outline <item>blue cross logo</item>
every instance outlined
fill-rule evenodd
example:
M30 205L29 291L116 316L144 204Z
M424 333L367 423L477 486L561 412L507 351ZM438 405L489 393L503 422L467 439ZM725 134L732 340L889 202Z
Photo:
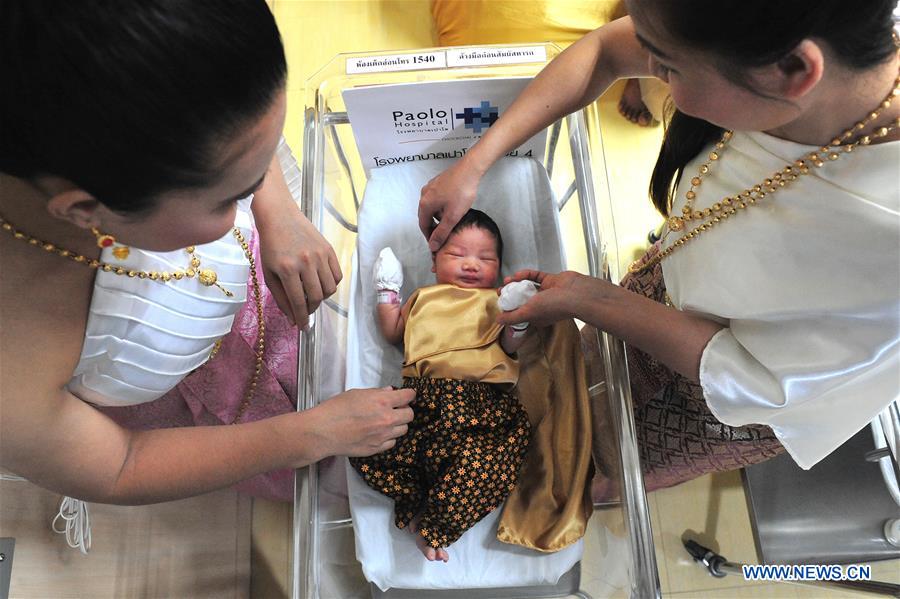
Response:
M470 128L476 133L481 133L483 129L490 127L499 117L499 107L491 106L489 101L482 101L480 107L472 108L465 108L462 113L456 113L455 117L463 120L466 128Z

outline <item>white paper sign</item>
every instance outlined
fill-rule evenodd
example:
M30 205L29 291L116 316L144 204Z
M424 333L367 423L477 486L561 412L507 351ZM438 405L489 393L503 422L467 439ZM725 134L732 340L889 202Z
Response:
M460 158L496 121L531 80L527 78L495 78L451 81L425 82L344 89L342 94L366 174L373 168L399 163L442 158ZM543 162L546 145L545 129L508 154L512 156L531 157Z
M451 67L492 65L499 64L517 64L543 62L547 61L546 46L540 46L475 48L453 49L447 50L447 66Z
M397 55L386 55L348 58L346 65L346 74L353 74L377 72L401 71L446 68L446 57L443 51L423 53L413 53Z

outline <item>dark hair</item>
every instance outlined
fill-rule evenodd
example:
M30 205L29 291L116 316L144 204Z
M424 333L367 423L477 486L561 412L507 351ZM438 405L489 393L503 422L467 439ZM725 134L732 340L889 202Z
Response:
M282 43L273 17L264 0L1 0L0 5L0 171L24 179L53 174L73 182L114 210L127 213L151 208L155 195L168 190L206 186L217 180L222 143L268 110L285 81L286 65Z
M499 261L502 263L503 245L502 237L499 228L493 219L483 212L476 209L469 209L453 228L450 235L471 227L483 230L491 234L494 238L496 242L496 249Z
M852 69L863 70L885 62L894 54L892 12L898 0L867 0L863 5L845 0L816 0L812 2L796 0L661 0L653 2L642 1L629 3L633 9L648 11L649 22L659 30L693 48L709 52L719 58L718 69L730 80L749 89L743 69L773 64L787 55L805 38L818 38L826 42L841 63ZM724 130L706 121L689 116L672 107L662 147L651 178L650 195L657 209L665 215L685 165L700 153L706 145L718 140ZM734 30L739 20L739 31Z

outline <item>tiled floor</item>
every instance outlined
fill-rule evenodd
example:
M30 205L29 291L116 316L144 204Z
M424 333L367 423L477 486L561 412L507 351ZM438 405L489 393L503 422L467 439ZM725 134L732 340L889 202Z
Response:
M291 593L292 559L292 505L288 503L269 501L255 498L252 505L250 589L251 597L258 598L273 599L288 598Z
M119 506L91 503L89 509L92 540L90 553L86 555L68 547L65 538L51 531L51 523L59 507L60 497L29 482L3 480L0 484L0 536L15 539L9 596L15 599L124 599L177 597L238 599L249 597L251 500L228 489L177 501L141 506Z
M694 539L735 562L756 562L754 543L739 472L702 477L674 488L652 493L648 496L660 581L664 597L676 599L862 599L873 595L783 584L753 583L733 575L720 579L709 576L705 569L691 561L681 544L682 534L688 532ZM269 598L289 597L291 509L289 505L255 500L253 509L251 597ZM621 514L615 510L596 512L586 536L581 589L595 598L625 599L629 597L629 575L624 557L628 551ZM900 584L900 561L872 563L873 579Z
M686 533L692 538L734 562L758 563L740 473L736 472L706 476L673 488L651 493L648 498L651 513L660 579L664 597L684 599L730 599L749 598L798 599L817 598L828 599L873 597L869 594L778 583L749 582L734 574L721 579L710 576L704 568L693 562L683 548L682 537ZM900 563L892 561L872 563L872 579L900 584Z

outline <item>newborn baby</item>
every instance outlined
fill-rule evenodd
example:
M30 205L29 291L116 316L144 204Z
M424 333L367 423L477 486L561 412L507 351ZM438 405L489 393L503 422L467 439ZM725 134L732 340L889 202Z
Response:
M514 487L530 441L530 426L524 410L511 390L518 380L518 363L514 354L524 341L528 323L503 328L495 319L501 309L515 309L537 290L530 282L503 290L499 303L496 290L502 257L502 238L495 222L479 210L470 210L457 224L448 240L432 257L437 284L418 289L401 308L402 268L389 248L382 251L375 268L375 283L378 296L377 315L380 332L389 343L404 343L403 387L416 389L417 397L412 406L416 415L407 432L391 450L366 458L351 458L351 464L370 486L395 500L395 526L410 529L420 550L429 561L450 559L446 548L504 501Z

